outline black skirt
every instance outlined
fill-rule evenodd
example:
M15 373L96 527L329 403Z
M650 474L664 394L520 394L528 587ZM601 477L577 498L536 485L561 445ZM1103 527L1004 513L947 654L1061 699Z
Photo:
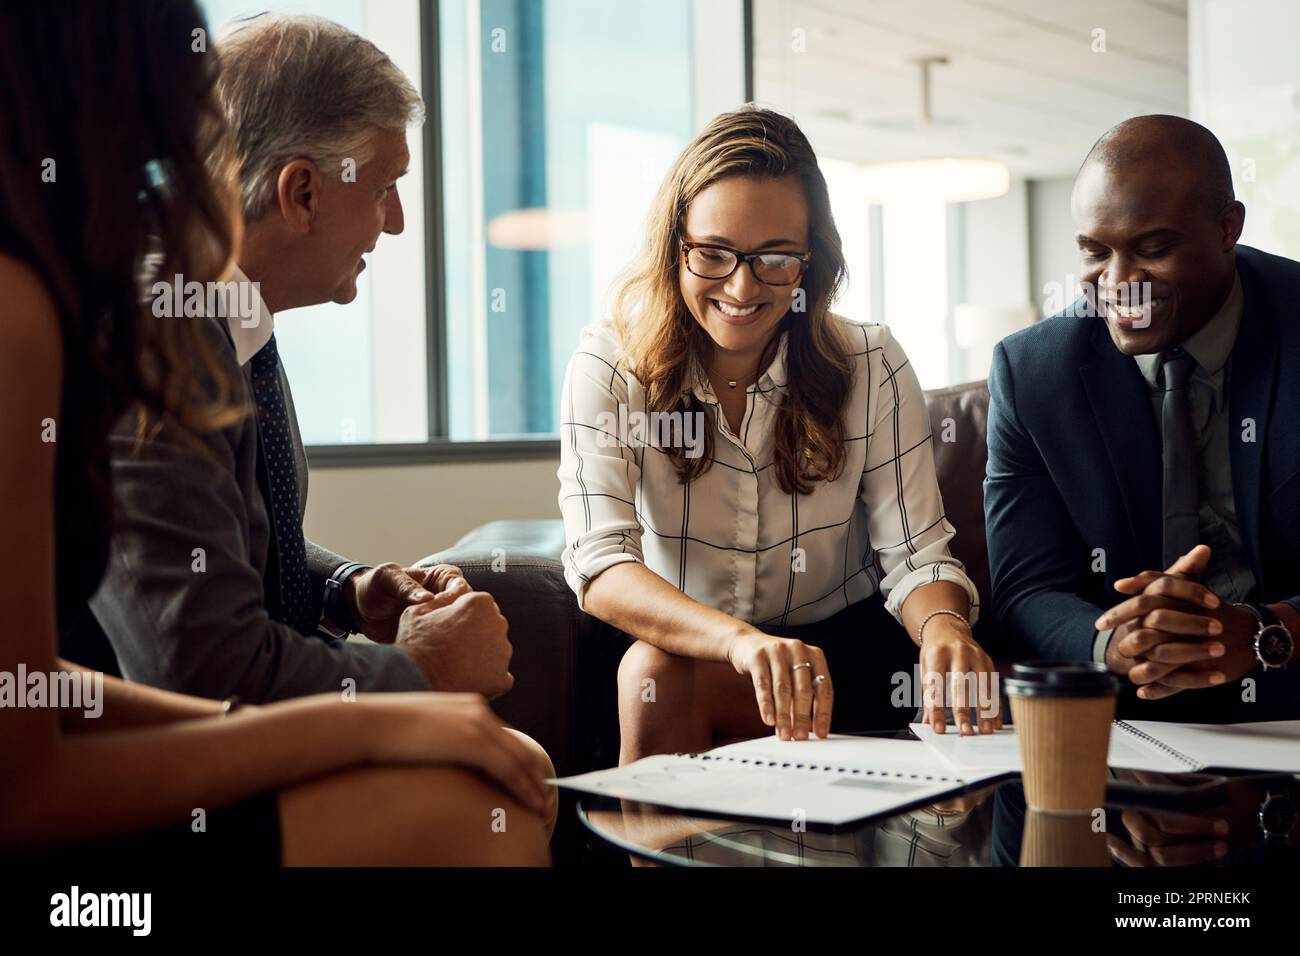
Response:
M206 812L200 829L197 819L118 837L16 851L0 851L0 860L50 866L101 866L117 861L140 867L169 866L184 867L207 866L277 866L282 863L281 832L277 793L268 791L227 807Z
M905 728L916 717L918 697L912 692L920 653L904 629L885 608L882 597L878 594L845 608L828 619L807 625L761 628L766 633L798 639L822 650L826 657L835 690L831 730L842 733Z

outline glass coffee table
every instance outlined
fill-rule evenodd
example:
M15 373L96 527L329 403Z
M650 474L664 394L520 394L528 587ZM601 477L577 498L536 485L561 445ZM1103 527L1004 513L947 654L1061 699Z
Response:
M1111 770L1104 813L1076 816L1028 811L1017 774L956 790L937 801L839 827L703 815L650 804L580 793L576 810L582 823L604 843L628 854L634 865L776 867L905 866L909 867L1060 866L1300 865L1300 775L1188 773L1164 774ZM909 730L862 735L913 738Z

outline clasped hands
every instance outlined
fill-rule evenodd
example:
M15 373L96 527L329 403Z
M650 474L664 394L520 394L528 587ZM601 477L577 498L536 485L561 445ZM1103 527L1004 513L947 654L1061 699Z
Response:
M391 643L396 639L401 616L407 607L437 600L446 601L470 590L461 570L453 565L441 565L425 568L404 568L395 563L385 563L358 573L349 578L344 589L344 598L361 633L377 643Z
M1106 651L1106 665L1113 671L1139 685L1138 696L1149 700L1162 699L1184 690L1206 688L1241 678L1258 664L1253 647L1257 621L1249 611L1232 606L1200 582L1212 552L1208 546L1198 545L1181 557L1164 572L1148 571L1115 582L1116 590L1131 597L1102 614L1095 623L1097 630L1115 628Z
M508 670L512 649L507 636L508 624L490 593L472 590L459 568L447 564L424 568L405 568L391 562L362 571L347 580L344 596L363 635L379 643L395 644L413 659L433 691L475 692L492 699L510 690L515 680Z

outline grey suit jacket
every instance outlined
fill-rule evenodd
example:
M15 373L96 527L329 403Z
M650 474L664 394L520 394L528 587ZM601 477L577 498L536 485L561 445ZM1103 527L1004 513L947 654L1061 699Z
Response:
M113 648L126 679L214 699L236 695L246 702L261 703L321 692L340 692L350 678L358 691L429 690L414 661L396 647L305 636L269 616L267 594L278 586L267 578L274 534L257 475L258 440L256 418L251 412L226 429L199 436L184 435L169 427L147 442L137 442L134 413L119 423L110 439L116 523L107 572L90 608ZM251 389L220 320L207 320L224 373L252 409ZM287 380L280 369L293 435L302 510L307 506L307 466ZM307 542L307 562L318 587L345 559Z

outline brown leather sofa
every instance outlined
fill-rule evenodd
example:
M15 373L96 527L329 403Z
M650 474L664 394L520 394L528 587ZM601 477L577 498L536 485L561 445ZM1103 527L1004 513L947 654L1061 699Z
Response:
M493 521L473 530L449 549L427 556L420 564L451 563L462 568L473 587L491 592L508 620L514 653L511 668L517 680L513 690L493 704L502 718L534 737L546 748L561 776L615 764L617 756L616 672L628 638L581 612L563 577L559 556L565 544L560 520ZM986 461L987 385L981 381L927 392L938 475L948 519L958 531L953 548L985 600L989 592L989 564L985 544L982 486ZM999 650L990 613L976 626L976 636L995 658Z

